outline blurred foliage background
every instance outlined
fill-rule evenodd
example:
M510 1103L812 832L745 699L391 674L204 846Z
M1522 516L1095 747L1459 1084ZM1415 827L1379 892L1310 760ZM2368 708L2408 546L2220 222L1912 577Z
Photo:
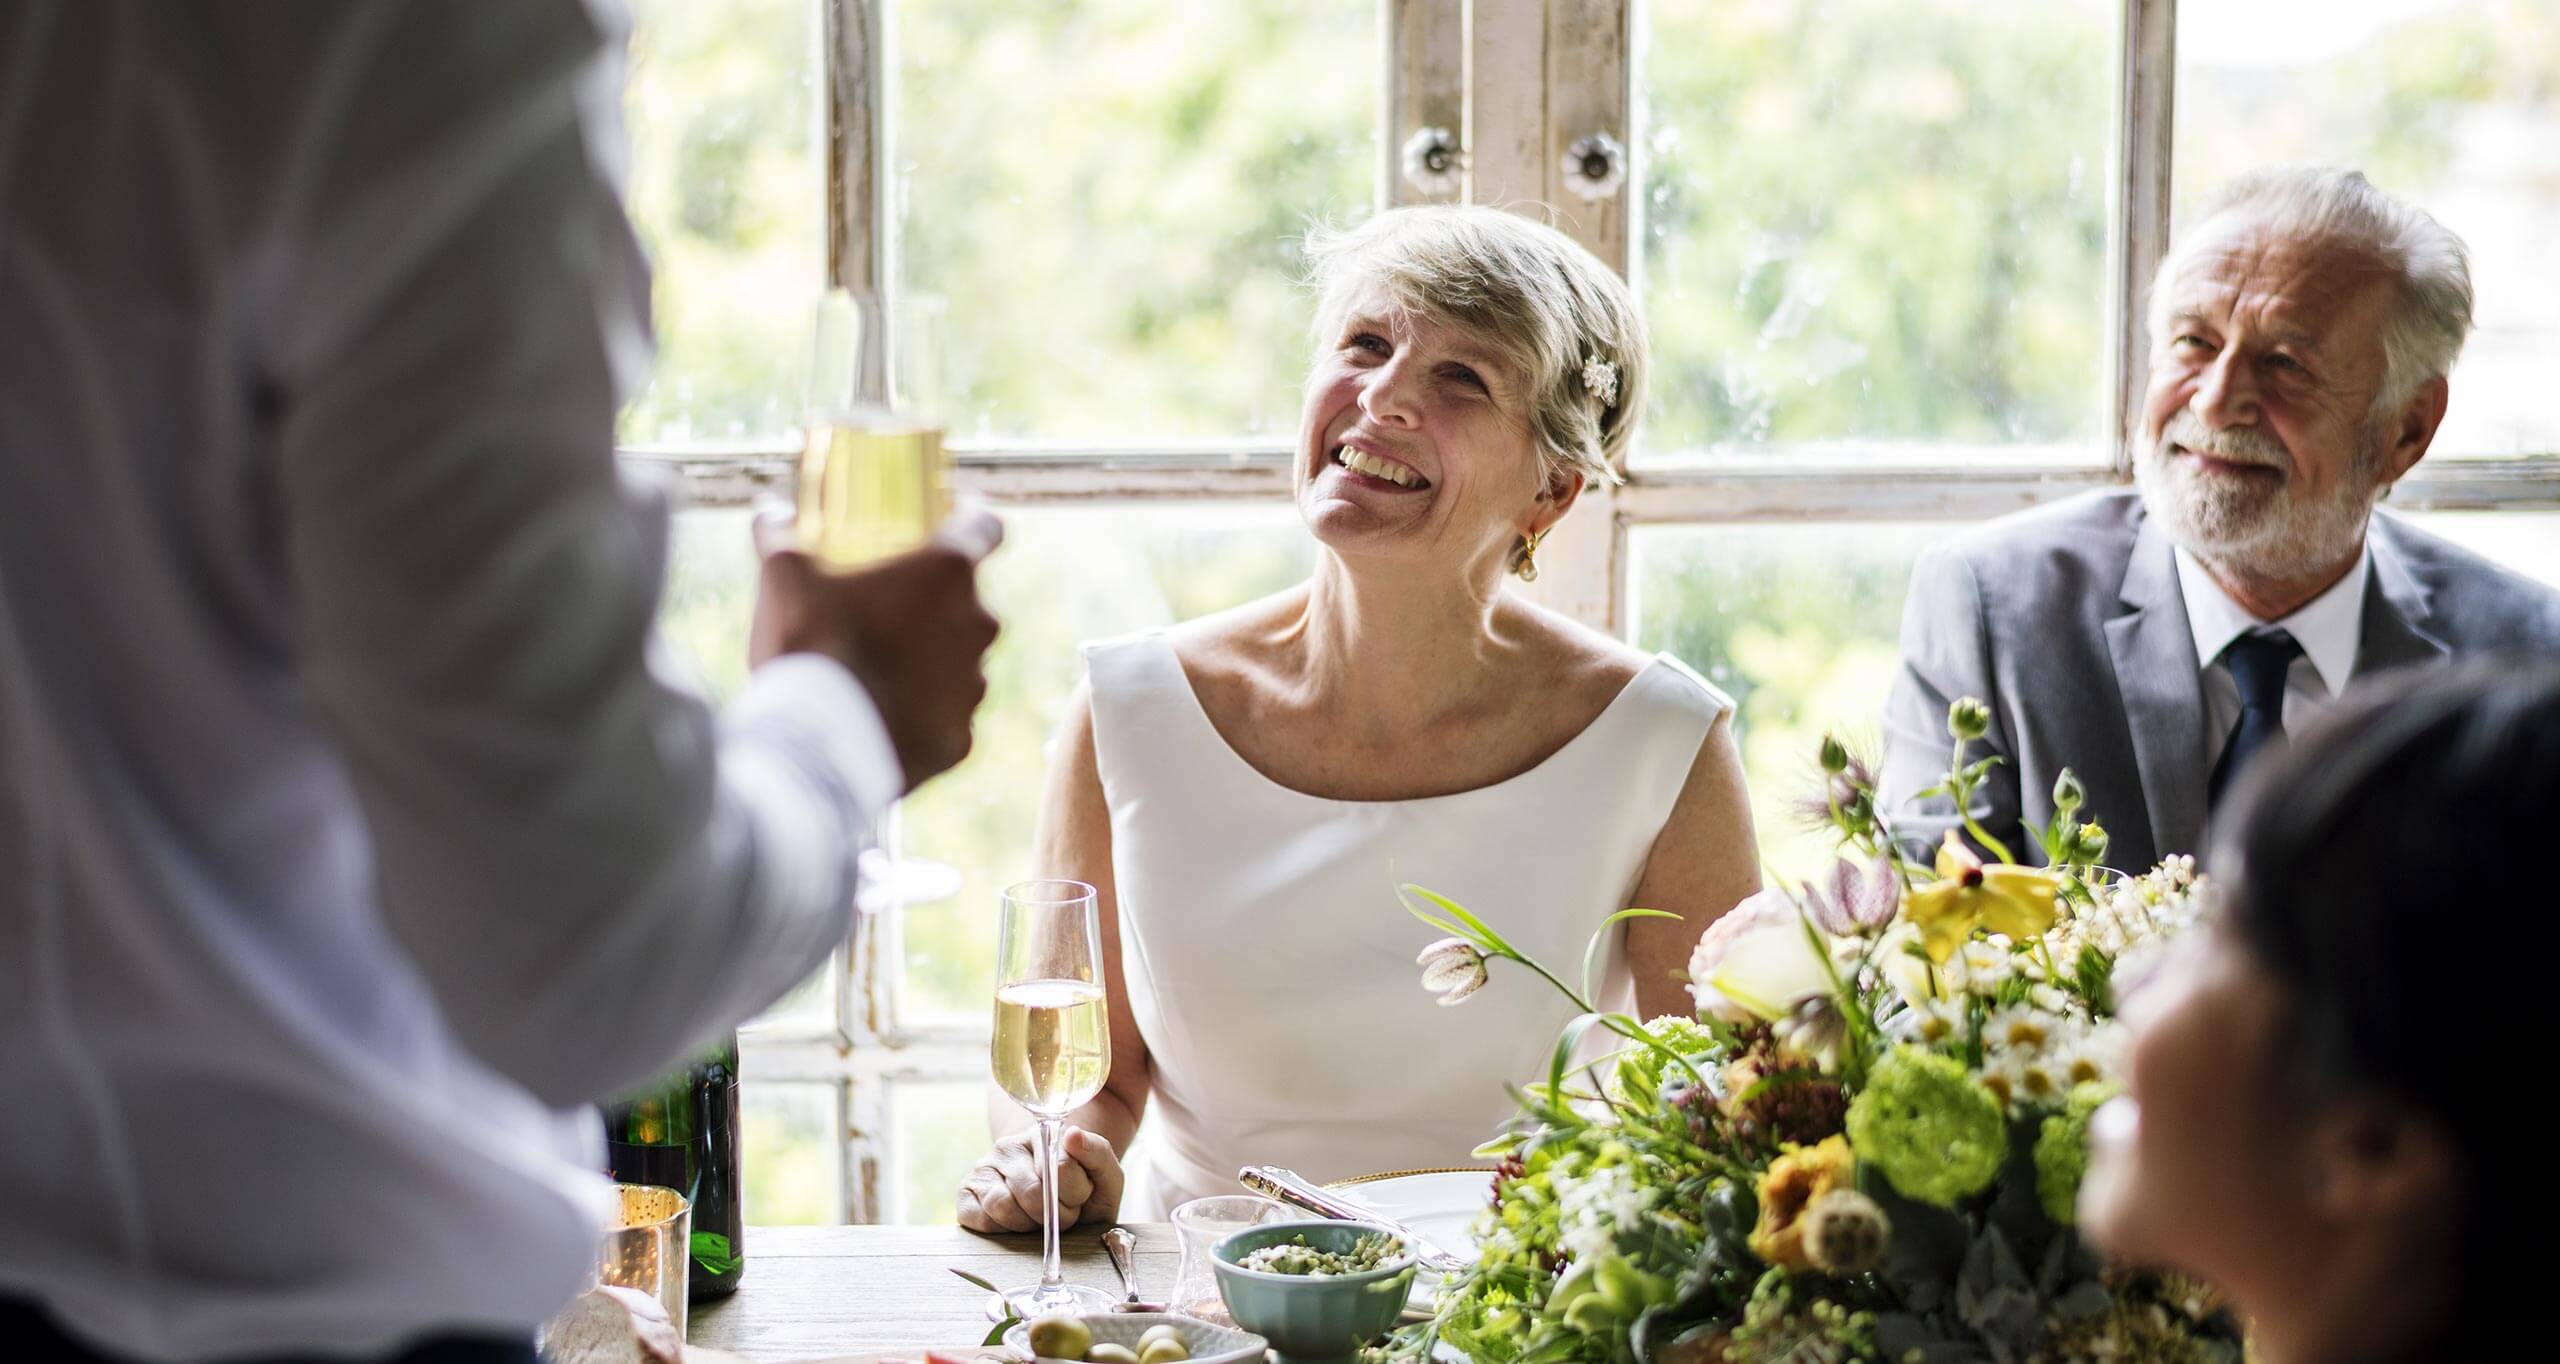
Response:
M1659 369L1643 448L1657 458L1689 452L1751 453L1814 442L2078 446L2073 454L2099 461L2109 98L2113 0L1655 0L1642 83L1645 158L1641 278Z
M1659 380L1638 460L1847 454L1891 465L1898 458L2106 458L2101 370L2112 3L2094 0L1652 0L1639 70L1642 222L1637 275L1655 337ZM948 367L960 393L956 441L1141 444L1290 434L1308 342L1296 244L1309 220L1356 220L1372 202L1381 64L1376 0L892 0L890 117L899 278L951 301ZM2560 449L2560 412L2546 397L2560 354L2560 8L2542 0L2258 0L2181 7L2177 209L2243 166L2302 156L2349 162L2435 211L2473 243L2482 304L2437 458ZM658 374L623 416L625 443L706 448L796 444L801 368L824 259L817 7L813 0L637 0L628 106L632 211L657 267ZM973 759L904 808L900 851L957 868L960 894L903 915L905 1019L984 1019L997 888L1024 875L1047 742L1080 670L1077 642L1178 620L1275 590L1305 573L1312 549L1287 506L1158 505L1016 509L984 587L1004 623ZM1826 848L1788 812L1826 727L1872 747L1911 560L1943 524L1643 526L1629 537L1630 626L1640 647L1672 651L1735 696L1766 866L1777 876L1810 874ZM836 1096L824 1085L755 1081L748 1083L749 1220L830 1221L841 1204ZM664 631L716 695L738 684L753 566L743 512L680 516ZM977 1076L898 1080L889 1107L893 1215L947 1220L951 1187L985 1142ZM2423 519L2527 571L2560 583L2560 515L2464 514ZM818 980L780 1009L825 1018L829 983Z

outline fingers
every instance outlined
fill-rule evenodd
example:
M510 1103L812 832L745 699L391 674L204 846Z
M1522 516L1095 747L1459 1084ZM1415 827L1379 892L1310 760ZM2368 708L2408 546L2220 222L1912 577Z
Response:
M985 1234L1004 1234L1038 1230L1037 1214L1020 1207L1006 1190L1003 1181L988 1167L981 1166L961 1189L957 1203L958 1222L964 1229Z
M1039 1223L1043 1201L1041 1182L1034 1163L1027 1160L1007 1162L1003 1170L1004 1179L1012 1201L1027 1214L1028 1225L1036 1227Z
M791 507L778 499L770 498L758 501L750 525L753 543L760 557L769 557L778 552L795 548L797 538L795 513Z
M1091 1191L1079 1201L1087 1218L1096 1222L1117 1217L1125 1186L1125 1173L1110 1142L1097 1134L1081 1129L1070 1129L1064 1144L1072 1168L1084 1175Z
M962 1187L958 1208L961 1225L970 1230L991 1233L1014 1233L1035 1230L1039 1227L1037 1204L1025 1205L1014 1197L1003 1169L992 1163L978 1165Z
M1033 1232L1040 1229L1044 1200L1039 1171L1027 1136L1003 1139L989 1158L973 1169L957 1195L957 1215L962 1228L983 1233ZM1116 1217L1125 1178L1110 1142L1082 1129L1067 1129L1057 1170L1061 1228Z
M935 541L961 554L973 565L983 560L1002 544L1004 533L1001 520L984 504L970 499L956 501L953 513L934 533Z
M1068 1214L1085 1209L1094 1191L1094 1183L1083 1167L1071 1160L1061 1159L1058 1166L1058 1197L1065 1224L1072 1225L1075 1219Z

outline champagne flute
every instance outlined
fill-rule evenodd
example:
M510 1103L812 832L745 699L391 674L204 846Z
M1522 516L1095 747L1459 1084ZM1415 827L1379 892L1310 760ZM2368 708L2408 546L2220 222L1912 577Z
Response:
M808 394L808 431L798 482L797 543L831 569L849 569L921 546L951 510L943 429L940 359L942 304L927 295L890 301L873 294L836 290L823 297L817 312Z
M1103 1290L1064 1283L1060 1260L1057 1173L1064 1115L1091 1101L1100 1091L1109 1068L1108 1014L1099 955L1096 889L1086 883L1064 880L1035 880L1014 885L1003 892L991 1061L998 1087L1038 1119L1037 1156L1043 1188L1043 1269L1037 1286L1005 1292L1006 1299L1024 1316L1106 1310L1114 1299Z

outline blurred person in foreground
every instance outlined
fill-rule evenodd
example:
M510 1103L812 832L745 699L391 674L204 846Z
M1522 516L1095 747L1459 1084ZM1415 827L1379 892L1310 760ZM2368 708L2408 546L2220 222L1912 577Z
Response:
M2538 967L2507 949L2549 896L2551 831L2560 825L2560 666L2475 664L2398 678L2338 707L2242 784L2204 859L2218 899L2207 925L2124 1001L2131 1034L2127 1093L2099 1113L2079 1213L2089 1236L2118 1260L2180 1268L2219 1286L2250 1321L2257 1354L2270 1364L2482 1360L2513 1356L2538 1327L2532 1303L2549 1258L2533 1249L2544 1145L2531 1098L2548 1012Z
M1416 986L1416 950L1429 935L1398 903L1398 883L1416 883L1476 910L1534 958L1573 962L1612 912L1639 905L1686 916L1617 924L1603 947L1604 991L1650 1015L1691 1011L1678 971L1705 924L1758 888L1756 855L1728 699L1672 658L1649 658L1503 589L1505 575L1533 576L1538 545L1590 481L1613 479L1642 407L1647 341L1632 298L1615 272L1555 229L1491 208L1402 209L1310 242L1319 315L1294 469L1297 506L1318 545L1311 579L1276 596L1175 628L1086 646L1088 681L1069 704L1038 827L1038 871L1099 887L1112 1064L1103 1094L1070 1117L1060 1188L1064 1219L1108 1220L1124 1196L1118 1157L1146 1115L1156 1141L1137 1217L1234 1187L1240 1164L1273 1162L1320 1180L1385 1169L1461 1165L1512 1109L1503 1085L1542 1064L1571 1007L1531 991L1453 1013ZM960 1222L978 1230L1032 1230L1040 1221L1040 1176L1020 1110L995 1097L996 1148L958 1192ZM1460 996L1484 977L1457 961L1439 979Z
M2138 488L2095 492L2004 518L1932 548L1914 569L1902 631L1903 668L1887 707L1883 792L1905 830L1933 842L1958 821L1947 798L1914 799L1947 771L1949 701L1970 695L1988 702L1989 725L1968 756L2001 756L1975 797L1977 821L2012 848L2033 847L2021 824L2048 822L2060 765L2070 763L2110 841L2107 864L2135 869L2198 847L2211 807L2249 761L2357 680L2385 669L2487 651L2560 659L2560 595L2375 507L2426 453L2450 404L2449 376L2472 321L2472 287L2463 243L2433 218L2340 168L2284 166L2237 179L2168 253L2151 288L2151 377L2132 451Z
M976 604L971 552L941 547L838 577L787 551L765 561L752 679L720 718L651 667L651 627L665 565L667 514L617 482L613 417L648 357L647 272L619 203L619 21L571 2L134 5L0 0L0 1094L0 1354L68 1358L530 1360L532 1331L590 1280L609 1194L592 1102L628 1090L781 994L848 936L859 844L889 801L963 756L993 623Z

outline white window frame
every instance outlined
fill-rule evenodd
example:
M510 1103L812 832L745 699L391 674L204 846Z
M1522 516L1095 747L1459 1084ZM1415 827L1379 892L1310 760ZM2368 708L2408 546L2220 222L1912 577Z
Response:
M1558 224L1623 272L1639 239L1643 167L1634 87L1641 0L1380 0L1384 101L1377 178L1382 204L1424 202L1400 174L1400 147L1425 125L1458 130L1469 173L1447 200L1555 206ZM1595 627L1625 635L1630 527L1649 525L1979 520L2131 478L2128 452L2112 439L2106 458L2020 460L2017 452L1945 448L1925 463L1850 443L1822 450L1629 469L1623 487L1591 490L1546 544L1533 597ZM973 1081L985 1076L984 1027L909 1024L900 1010L900 915L876 915L833 962L835 1010L822 1026L763 1025L743 1038L744 1066L752 1079L831 1085L840 1136L841 1219L869 1223L899 1216L892 1124L902 1083ZM2145 384L2144 292L2169 242L2177 0L2122 0L2113 109L2105 364L2108 432L2124 432ZM953 446L958 486L1002 506L1182 501L1281 501L1289 495L1290 446L1272 441L1083 447L1019 442ZM832 285L872 291L888 280L893 251L884 152L890 142L882 0L816 0L824 13L828 271ZM2391 494L2393 507L2424 510L2560 510L2560 451L2504 460L2430 459ZM689 507L741 506L790 489L798 451L780 447L717 454L625 448L622 458L673 478ZM1587 205L1563 184L1564 149L1593 131L1612 134L1636 160L1614 197Z

